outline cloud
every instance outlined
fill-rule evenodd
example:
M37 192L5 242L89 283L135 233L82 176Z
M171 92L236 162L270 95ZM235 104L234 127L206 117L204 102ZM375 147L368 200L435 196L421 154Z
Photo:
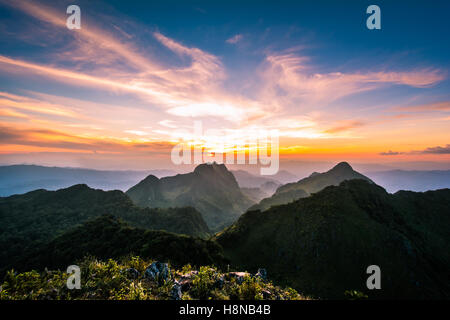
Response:
M433 147L429 147L425 149L420 151L416 151L415 153L426 154L450 154L450 144L447 144L447 145L443 147L439 146Z
M170 128L177 128L178 126L174 124L174 121L166 119L166 120L159 121L158 123L162 126Z
M310 108L318 105L333 102L343 97L379 88L386 85L405 85L418 88L431 86L445 79L445 73L437 69L424 68L410 71L386 72L382 71L352 72L338 72L320 73L314 72L310 57L300 55L295 53L272 53L267 55L263 68L262 75L264 82L261 92L265 99L277 101L282 105L288 105L305 108Z
M237 34L232 37L226 40L227 43L231 44L235 44L239 42L243 39L243 35L241 34Z
M179 56L180 60L176 67L169 67L159 61L130 42L129 34L121 28L121 32L111 33L96 27L95 22L90 22L88 27L72 32L68 32L65 23L65 16L44 4L18 1L4 3L56 28L55 32L64 32L75 40L73 45L57 55L51 65L36 63L0 55L0 67L5 71L22 75L31 72L50 78L56 78L72 85L92 87L114 91L135 93L145 101L169 110L171 114L183 117L191 115L181 110L195 104L197 112L208 114L208 106L221 100L223 105L233 105L235 109L243 110L240 117L227 118L236 122L255 118L253 111L261 112L255 109L255 102L229 93L220 86L226 77L226 72L219 58L200 49L186 46L158 32L151 33L159 43ZM76 68L58 67L59 63L65 66L75 64ZM84 65L86 61L95 61L95 64ZM215 113L214 117L221 117L221 113ZM245 105L254 105L247 109Z
M332 128L328 129L323 132L328 133L338 133L348 131L352 129L360 127L364 125L364 123L360 121L345 121L342 125L336 126Z
M115 59L115 61L123 61L123 59L136 68L146 71L158 69L156 65L152 63L145 57L138 53L140 51L135 46L116 39L115 36L103 29L98 28L94 25L90 23L89 28L83 28L74 32L67 31L66 22L67 16L40 2L19 0L15 1L2 1L3 4L8 5L25 13L39 20L50 24L57 28L61 32L67 32L76 41L80 51L96 56L96 63L101 63L105 61L105 56L105 52L113 52L122 59ZM78 55L74 52L70 50L69 54L74 57ZM107 58L111 55L106 55Z
M123 132L128 133L140 136L145 136L149 135L149 133L144 131L136 130L126 130Z
M79 117L79 114L62 106L55 104L50 103L27 97L17 95L5 92L0 92L0 105L3 108L10 108L15 110L14 114L19 115L19 113L23 117L28 117L30 114L33 115L39 114L57 116L71 118L75 118Z
M197 48L189 48L169 38L158 32L154 32L153 35L158 41L169 49L181 56L187 56L192 59L192 63L188 68L180 69L178 70L179 76L183 76L183 74L189 74L189 76L196 75L195 80L203 80L216 81L224 78L225 75L221 61L216 57Z
M147 153L158 152L162 152L170 153L174 143L163 141L148 142L132 141L124 139L105 138L80 136L60 131L54 130L37 128L19 129L4 125L0 125L0 142L3 146L2 148L8 149L8 145L15 146L30 146L37 147L42 150L72 152L99 152L120 153L124 154L137 151Z
M419 112L436 111L450 111L450 101L440 101L442 102L438 102L432 103L419 105L395 107L394 110L401 111Z
M386 152L382 152L378 154L380 155L385 156L394 156L404 154L403 152L399 152L390 150Z
M389 150L388 152L382 152L378 154L382 155L387 156L392 156L406 154L410 155L425 154L432 154L439 155L450 154L450 144L445 145L447 146L440 147L442 146L431 147L421 150L417 150L406 152L398 152Z

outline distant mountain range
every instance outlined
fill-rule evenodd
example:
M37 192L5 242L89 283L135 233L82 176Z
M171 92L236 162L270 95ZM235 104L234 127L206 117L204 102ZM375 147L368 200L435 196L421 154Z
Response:
M92 188L106 190L118 190L125 191L149 175L153 175L159 178L177 175L174 170L142 170L137 171L131 170L98 170L78 168L49 167L33 165L13 165L9 166L0 166L0 198L16 194L21 194L38 189L55 190L69 187L76 184L86 184ZM424 191L450 187L450 170L395 170L373 171L359 170L376 183L382 186L389 192L395 192L399 190ZM263 176L252 174L244 170L231 170L241 188L259 188L267 182L272 184L267 188L261 188L261 192L254 189L253 193L258 192L261 199L272 195L278 186L289 183L295 182L299 180L297 176L285 170L281 170L274 176Z
M341 162L330 170L324 173L313 172L309 177L299 180L298 182L285 184L277 189L275 193L269 198L264 199L258 204L253 206L250 210L257 210L255 209L265 210L275 205L285 204L308 196L323 189L328 186L337 185L346 180L357 179L361 179L372 182L369 178L353 170L349 164L345 162Z
M248 198L254 202L258 202L263 199L271 196L282 183L274 179L261 176L254 175L246 171L242 170L231 170L236 179L242 191ZM296 177L287 172L281 173L285 178L289 177L296 180Z
M281 170L277 172L277 174L269 176L254 175L247 171L243 170L231 170L237 181L240 187L245 188L257 188L264 184L268 182L273 183L279 184L279 185L288 183L293 182L298 180L298 177L291 173L285 170Z
M258 188L262 185L268 182L274 183L278 185L281 185L282 183L274 179L264 176L254 175L244 170L231 170L231 172L234 176L237 182L241 188Z
M50 167L31 165L12 165L10 166L0 166L0 196L4 197L15 194L21 194L38 189L55 190L69 187L76 184L86 184L93 188L105 190L126 190L150 174L160 177L177 174L174 171L166 170L132 171L133 170L121 171L107 171L77 168L72 168Z
M446 188L450 188L450 170L413 171L399 170L388 170L390 171L368 172L364 173L371 178L376 183L384 187L389 192L395 192L401 190L419 191L417 192Z
M218 231L231 224L254 203L246 196L242 192L233 174L222 164L202 164L196 167L193 172L159 179L152 175L147 177L136 185L129 189L126 193L136 205L141 207L160 208L192 206L202 213L204 219L212 231Z
M373 298L450 298L450 251L448 245L450 238L450 189L419 193L402 191L392 195L387 193L384 189L366 180L345 180L338 186L330 186L310 196L285 205L274 206L266 211L249 211L240 217L236 223L217 235L216 239L225 251L225 256L236 265L249 270L263 266L280 283L288 284L306 294L327 298L343 298L345 290L358 290ZM382 290L366 290L366 268L371 265L377 265L381 268Z

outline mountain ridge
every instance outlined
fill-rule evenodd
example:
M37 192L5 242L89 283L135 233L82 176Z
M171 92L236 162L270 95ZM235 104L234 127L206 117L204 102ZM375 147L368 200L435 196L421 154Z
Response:
M311 175L296 182L283 185L279 187L271 197L261 200L259 204L252 206L249 210L265 210L274 205L279 205L288 203L308 196L323 189L328 186L333 185L337 185L346 180L357 179L362 179L373 183L369 178L353 170L353 168L346 162L340 162L331 169L323 173L313 172Z
M160 230L200 237L206 237L210 236L210 231L200 213L192 207L159 209L141 208L134 205L127 195L118 190L112 191L95 190L82 183L71 187L55 191L37 190L21 195L16 195L0 198L0 247L3 248L0 253L0 266L11 263L25 252L40 244L45 243L57 236L87 220L105 214L109 214L121 218L132 226L155 230Z
M450 253L446 249L450 240L450 189L445 189L420 193L404 191L389 195L383 188L365 180L356 179L343 181L339 186L330 186L308 197L286 204L272 207L265 211L256 210L246 212L237 222L214 237L224 249L226 258L242 268L263 266L281 283L288 283L300 292L318 297L343 299L345 290L357 290L366 294L371 298L450 298ZM367 277L366 268L374 264L380 266L382 274L382 290L368 290L365 286Z
M170 206L181 207L186 206L190 206L194 207L201 212L208 226L211 230L216 231L233 222L249 207L254 203L247 197L242 192L233 174L228 170L224 164L211 163L213 164L201 164L195 168L193 172L163 178L159 179L155 177L147 177L134 186L129 189L126 193L132 200L137 205L141 207L160 207L164 208Z
M111 215L103 215L87 220L80 225L65 232L48 242L32 249L17 262L13 267L22 270L29 268L43 269L44 267L51 268L64 268L68 265L87 256L94 256L100 259L120 258L132 254L145 258L162 259L176 265L181 266L189 263L195 265L212 265L222 266L226 263L221 247L216 243L209 240L196 238L160 230L152 230L131 226L121 219ZM176 248L176 250L166 250L169 248Z

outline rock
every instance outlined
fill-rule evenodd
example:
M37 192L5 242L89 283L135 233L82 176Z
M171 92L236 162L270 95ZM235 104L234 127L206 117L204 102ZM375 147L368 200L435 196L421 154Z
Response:
M264 281L268 280L267 279L267 273L266 269L262 268L259 268L257 273L256 273L255 277L259 277L260 278Z
M187 273L182 275L182 278L191 278L195 276L196 275L198 275L198 271L197 270L193 270L188 272Z
M192 283L194 276L198 274L198 271L191 271L187 273L181 276L181 277L178 281L178 282L181 286L182 290L188 290L190 287Z
M162 284L163 282L168 280L170 275L170 271L167 263L163 263L158 261L157 262L153 262L151 265L146 268L144 275L147 278L151 280L158 281L159 284Z
M172 287L170 295L172 300L181 300L182 298L181 284L177 281L174 281L174 283Z
M125 270L125 271L127 275L127 277L131 278L132 279L138 279L140 274L139 271L134 268L129 268Z

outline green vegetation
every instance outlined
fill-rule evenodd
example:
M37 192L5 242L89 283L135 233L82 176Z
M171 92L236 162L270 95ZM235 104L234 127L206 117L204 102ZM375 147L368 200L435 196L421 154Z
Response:
M193 208L143 209L135 206L127 196L122 191L109 191L95 190L83 185L76 185L69 188L54 191L38 190L22 195L17 195L5 198L0 198L0 250L0 270L7 265L13 265L28 252L39 246L44 245L56 237L88 220L105 214L109 214L121 218L132 226L137 226L141 228L156 230L165 230L171 232L206 238L209 234L209 230L200 213Z
M151 175L146 178L133 187L129 189L126 193L132 200L137 205L141 207L161 208L172 207L183 207L190 206L195 208L201 213L209 228L213 231L218 231L231 224L248 208L254 203L246 196L241 191L232 173L222 164L202 164L196 167L193 172L159 179Z
M286 205L276 206L264 212L248 211L233 225L217 235L216 240L224 247L225 254L234 264L247 269L265 267L274 280L287 284L302 292L316 297L329 298L347 298L345 291L358 291L371 298L450 298L450 251L447 246L450 241L450 189L419 193L402 191L392 195L380 187L364 180L348 180L337 186L331 186L311 196ZM370 290L366 289L367 267L374 264L380 266L382 275L382 290Z
M189 263L196 265L214 264L219 265L225 265L225 261L221 247L216 243L208 240L170 233L163 231L146 230L132 227L112 216L101 216L57 237L48 243L29 250L27 254L24 254L12 264L4 266L2 271L12 268L23 270L51 268L62 268L72 264L86 255L89 255L104 259L111 258L117 258L133 253L143 257L163 260L179 266Z
M174 299L173 287L176 281L183 281L181 296L182 300L201 299L218 299L222 300L233 299L306 299L291 288L283 289L261 279L248 275L240 282L229 273L224 273L212 266L202 266L198 272L187 265L180 269L170 267L170 277L161 283L145 277L146 267L151 264L152 260L145 260L136 256L130 256L117 260L108 259L104 261L93 258L87 257L77 263L81 269L81 290L69 290L66 286L68 275L63 271L50 271L46 270L42 272L32 271L19 274L13 271L8 272L0 288L0 300L33 299L65 300L78 299L149 300L163 300ZM131 267L138 272L138 277L132 277L128 271Z

